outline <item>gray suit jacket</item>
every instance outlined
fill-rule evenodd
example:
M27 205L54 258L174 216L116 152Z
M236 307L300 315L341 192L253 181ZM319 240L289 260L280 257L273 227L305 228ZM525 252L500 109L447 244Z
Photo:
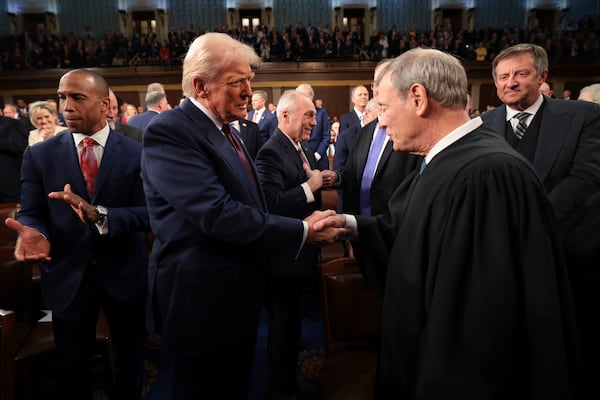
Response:
M600 107L592 102L558 100L545 98L543 108L538 142L533 163L534 169L543 183L553 208L555 219L559 221L570 215L584 203L587 199L600 190ZM499 107L482 115L484 122L498 134L504 137L506 126L506 107Z

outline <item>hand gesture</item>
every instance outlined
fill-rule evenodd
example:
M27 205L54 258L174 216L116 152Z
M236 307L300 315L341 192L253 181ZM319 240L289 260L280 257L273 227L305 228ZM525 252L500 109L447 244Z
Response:
M62 200L69 204L73 210L79 217L81 221L87 224L95 223L100 217L96 209L96 207L90 204L81 197L73 192L72 192L70 184L66 184L63 191L53 192L48 193L48 197L53 199Z
M337 183L338 179L338 175L335 171L327 170L326 170L321 171L321 172L323 183L323 187L328 188L333 186Z
M48 262L52 259L49 257L50 249L50 242L38 230L28 226L23 225L13 218L7 218L5 221L6 226L16 231L18 235L14 253L15 258L19 261L43 261Z
M307 178L307 182L311 191L314 193L323 186L323 181L321 171L317 169L311 170L307 164L303 164L303 167L306 173Z
M324 211L316 211L303 220L309 224L309 230L306 242L311 245L320 246L330 243L336 240L338 236L348 233L348 229L344 228L345 222L345 215L338 215L332 210L328 210ZM331 224L325 224L321 221L327 221L332 218L335 218L340 216L343 220L343 224L338 222L338 226L334 226Z

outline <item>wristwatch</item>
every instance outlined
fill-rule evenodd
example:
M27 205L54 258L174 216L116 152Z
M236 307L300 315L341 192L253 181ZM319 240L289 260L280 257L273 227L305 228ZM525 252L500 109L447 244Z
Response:
M97 213L99 214L99 218L94 222L102 224L106 220L108 213L108 212L107 208L101 205L97 205L96 208Z

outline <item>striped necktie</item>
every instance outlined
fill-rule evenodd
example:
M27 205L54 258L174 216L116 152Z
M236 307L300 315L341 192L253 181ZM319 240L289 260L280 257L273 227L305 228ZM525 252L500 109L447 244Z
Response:
M515 134L518 139L522 139L526 131L528 126L527 127L526 121L527 117L531 115L531 114L525 112L521 112L517 114L512 118L517 118L519 122L518 123L514 131Z

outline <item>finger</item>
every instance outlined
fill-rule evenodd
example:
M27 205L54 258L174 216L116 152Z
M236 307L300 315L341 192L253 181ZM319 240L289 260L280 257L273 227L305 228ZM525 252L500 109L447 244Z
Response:
M20 234L23 231L24 227L21 223L14 219L9 217L5 219L5 225L11 229L15 230L16 232Z
M71 185L69 184L65 184L64 189L65 192L69 193L73 193L71 189Z

